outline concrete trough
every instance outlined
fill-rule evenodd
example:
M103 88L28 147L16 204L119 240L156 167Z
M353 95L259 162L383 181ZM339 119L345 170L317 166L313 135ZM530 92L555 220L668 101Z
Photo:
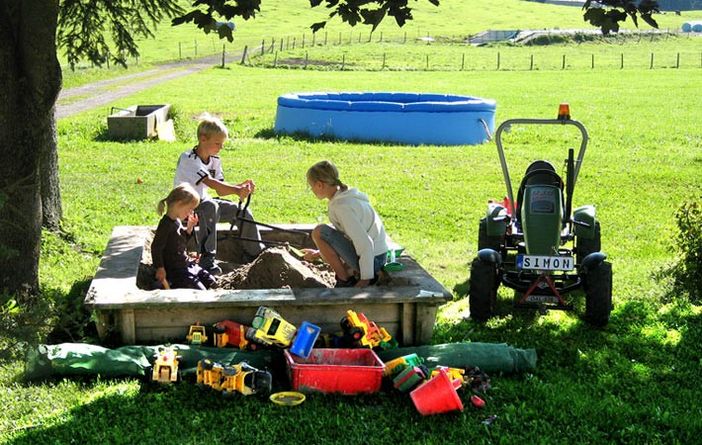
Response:
M143 255L154 228L142 226L116 226L113 232L85 299L85 305L97 314L98 333L101 339L115 339L125 344L160 343L170 341L184 341L188 326L197 321L206 326L227 319L250 325L258 306L264 305L274 308L287 320L298 327L304 320L321 327L323 333L334 333L340 330L339 321L348 309L365 313L369 318L385 328L403 345L418 345L430 343L438 307L451 299L451 293L446 289L405 252L397 260L405 265L403 271L391 272L389 285L362 288L325 288L229 290L221 289L204 291L185 289L143 291L137 284L137 277ZM228 225L219 224L218 260L229 261L241 254L241 240L237 240L237 231L231 232ZM261 229L263 239L310 244L309 237L270 229ZM311 232L313 225L280 225L285 228Z
M112 139L124 140L135 139L144 139L156 137L158 133L157 126L167 121L171 104L165 104L163 105L134 105L124 109L113 107L111 113L107 118L108 132L108 136Z

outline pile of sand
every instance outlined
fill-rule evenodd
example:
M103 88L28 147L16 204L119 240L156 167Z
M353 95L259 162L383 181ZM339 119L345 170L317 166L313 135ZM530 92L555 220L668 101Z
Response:
M335 283L334 274L327 265L302 261L294 257L285 247L273 247L264 250L253 262L241 266L230 272L217 277L216 288L227 289L263 289L286 288L312 288L333 287Z

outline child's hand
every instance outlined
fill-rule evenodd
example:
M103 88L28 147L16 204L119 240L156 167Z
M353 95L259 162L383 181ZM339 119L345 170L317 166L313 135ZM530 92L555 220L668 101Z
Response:
M166 277L166 272L164 267L160 267L156 269L155 277L157 281L161 282L165 281Z
M300 250L305 253L304 254L303 259L309 262L311 262L319 258L320 258L320 256L319 251L314 249L305 248Z
M244 182L244 183L238 185L239 189L238 194L240 199L243 200L247 198L253 191L254 186L252 186L252 184L248 182Z
M193 229L199 222L199 217L198 217L197 213L192 212L188 217L187 222L187 226L186 228L188 233L191 233Z

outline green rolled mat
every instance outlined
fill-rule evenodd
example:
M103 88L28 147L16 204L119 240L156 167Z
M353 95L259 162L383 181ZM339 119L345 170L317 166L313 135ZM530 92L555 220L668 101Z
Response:
M469 342L465 343L456 343L400 348L377 352L378 356L382 361L386 362L398 357L415 353L424 359L426 365L430 367L439 365L458 368L477 367L486 372L519 373L530 371L536 368L537 355L535 349L518 349L503 343L490 343Z
M151 364L152 358L162 346L127 346L111 349L95 345L78 343L64 343L56 345L39 345L28 350L25 361L25 377L30 380L56 376L100 375L106 377L120 377L125 376L144 377ZM234 349L224 349L177 344L172 346L182 358L179 364L179 372L184 376L194 374L199 360L207 358L225 365L235 364L245 361L257 369L271 369L275 360L282 360L282 352L274 350L264 350L253 352L246 352Z

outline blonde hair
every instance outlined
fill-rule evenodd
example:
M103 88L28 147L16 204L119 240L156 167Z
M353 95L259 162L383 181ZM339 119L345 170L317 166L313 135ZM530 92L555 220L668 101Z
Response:
M338 186L343 191L348 189L348 186L341 181L339 177L339 173L337 167L332 162L325 160L316 163L308 169L306 176L309 181L315 182L319 181L332 186Z
M228 137L228 130L227 128L221 119L208 113L203 113L199 118L200 120L197 129L197 138L204 137L209 138L215 135L224 135L226 140Z
M165 210L175 203L180 202L186 204L195 203L196 206L199 205L200 199L198 192L188 183L181 183L173 189L171 191L166 198L159 200L157 207L157 211L159 215L163 214Z

